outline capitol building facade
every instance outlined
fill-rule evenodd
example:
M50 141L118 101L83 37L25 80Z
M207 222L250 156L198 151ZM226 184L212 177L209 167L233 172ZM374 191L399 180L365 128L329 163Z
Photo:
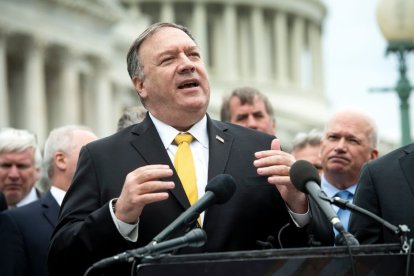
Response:
M327 113L327 105L324 90L323 70L322 27L326 11L325 6L318 0L150 0L1 0L0 5L0 127L8 126L28 129L36 133L42 142L52 128L66 124L82 124L90 126L101 138L115 132L118 119L125 108L141 104L126 71L126 53L133 40L150 24L159 21L180 23L191 30L199 45L208 71L212 89L209 111L210 116L218 120L222 97L238 86L254 86L268 96L274 106L277 124L277 134L289 148L289 142L296 133L314 128L322 129Z

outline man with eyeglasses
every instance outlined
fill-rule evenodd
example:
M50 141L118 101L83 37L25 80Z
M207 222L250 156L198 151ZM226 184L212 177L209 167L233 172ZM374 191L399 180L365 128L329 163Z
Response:
M8 208L20 207L36 200L40 198L41 194L34 186L40 175L41 157L40 149L38 147L35 135L26 130L10 128L5 128L0 130L0 190L5 196Z

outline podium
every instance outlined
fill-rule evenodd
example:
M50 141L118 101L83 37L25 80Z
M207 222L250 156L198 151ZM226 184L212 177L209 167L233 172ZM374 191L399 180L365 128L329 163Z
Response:
M243 251L220 253L213 253L178 255L163 255L156 257L145 257L136 267L135 272L136 276L179 275L215 275L237 276L252 275L336 275L353 275L353 268L356 275L414 275L414 254L405 254L400 252L401 246L397 244L386 244L384 245L364 245L351 247L352 258L348 248L344 246L283 249L276 249L256 251Z

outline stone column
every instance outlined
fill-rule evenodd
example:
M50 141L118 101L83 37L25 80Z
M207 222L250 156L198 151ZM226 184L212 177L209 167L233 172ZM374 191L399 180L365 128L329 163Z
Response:
M251 33L249 21L247 17L241 17L239 21L239 29L240 37L238 41L239 54L238 59L239 59L240 75L243 79L247 77L250 78L252 73L252 60L253 60L251 48L252 48Z
M222 17L214 14L212 22L212 41L211 46L212 50L213 66L212 70L214 75L220 79L226 79L226 75L227 73L224 68L226 68L224 55L223 51L223 45L224 35Z
M23 118L23 127L29 129L37 134L39 143L43 144L47 135L48 128L47 127L47 109L45 83L45 43L39 39L35 38L29 38L27 41L24 54L24 78L23 83L24 83L22 104Z
M77 64L78 56L73 50L65 48L66 49L61 48L59 52L59 66L60 68L58 78L58 88L56 92L58 93L57 101L59 108L56 114L51 115L58 117L58 124L80 124L81 105L80 102L79 74Z
M236 70L238 69L237 62L237 56L238 48L236 43L237 37L237 13L236 6L231 3L225 3L224 6L223 20L224 22L223 26L224 36L223 46L225 62L223 66L224 71L222 73L226 74L226 81L234 81L238 73Z
M289 56L288 51L288 44L287 17L285 12L279 11L275 14L274 21L274 25L275 35L274 33L276 50L275 56L276 78L278 83L282 86L286 85L288 81L288 76L289 66L287 57Z
M269 55L266 55L264 44L265 39L264 34L264 20L263 11L261 7L254 7L252 11L251 18L252 30L252 34L254 55L254 71L255 79L259 81L266 79L266 70L267 72L266 64L267 64L266 60Z
M304 33L305 23L304 18L297 15L294 19L293 24L291 38L291 46L292 50L291 55L291 78L294 86L300 87L302 83L301 74L301 62L304 49Z
M7 38L4 32L0 31L0 127L9 126L10 124L9 115L10 117L9 110L9 96L7 74L8 70L7 69Z
M167 1L162 3L161 4L160 18L162 22L174 22L175 20L175 16L173 2L171 1Z
M193 32L199 46L204 63L205 63L207 67L209 63L208 48L208 43L207 24L208 26L207 17L207 13L205 4L198 1L194 3L193 20Z
M323 67L321 35L321 30L319 26L315 23L309 23L309 39L310 49L312 64L312 85L315 91L322 93L323 91Z
M93 126L96 130L97 135L100 137L104 137L114 132L116 128L116 122L118 118L113 118L112 104L113 104L111 84L108 73L109 62L102 59L97 58L93 60L94 74L94 81L92 94L94 112L95 117L91 119L94 121Z

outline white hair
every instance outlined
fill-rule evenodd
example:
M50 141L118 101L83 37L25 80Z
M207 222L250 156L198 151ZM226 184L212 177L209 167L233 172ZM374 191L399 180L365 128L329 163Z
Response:
M0 153L17 152L22 152L28 149L32 148L34 151L34 160L36 168L40 168L42 162L42 158L40 149L37 143L37 138L35 134L29 131L24 129L6 128L0 128Z

